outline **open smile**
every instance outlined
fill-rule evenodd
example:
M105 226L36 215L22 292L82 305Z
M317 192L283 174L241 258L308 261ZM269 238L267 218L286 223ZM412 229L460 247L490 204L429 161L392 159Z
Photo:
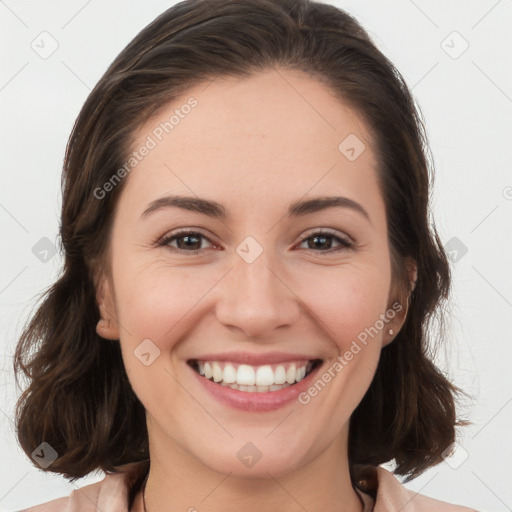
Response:
M285 359L281 356L271 357L262 356L252 357L228 357L222 354L221 357L188 360L187 365L191 368L191 372L202 389L219 403L243 411L256 412L273 411L291 403L314 382L315 376L320 371L324 363L324 359L315 359L305 358L293 360L290 356ZM260 364L273 359L277 361L272 364ZM254 364L247 364L250 358Z
M233 362L219 361L189 360L188 364L200 375L214 383L244 392L255 393L274 392L294 385L302 380L322 363L321 359L306 361L290 361L277 364L271 364L255 366Z

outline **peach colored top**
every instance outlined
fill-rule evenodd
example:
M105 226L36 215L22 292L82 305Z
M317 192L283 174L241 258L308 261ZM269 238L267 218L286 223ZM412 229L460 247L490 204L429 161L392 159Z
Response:
M121 472L107 474L103 480L75 490L67 497L56 499L18 512L144 512L142 492L140 488L134 498L133 503L129 503L129 496L134 474L140 471L141 463L132 463L118 468ZM407 489L400 482L392 473L381 467L370 467L366 469L373 472L373 478L376 485L372 492L367 493L356 489L364 504L364 512L479 512L474 509L450 504L430 498Z

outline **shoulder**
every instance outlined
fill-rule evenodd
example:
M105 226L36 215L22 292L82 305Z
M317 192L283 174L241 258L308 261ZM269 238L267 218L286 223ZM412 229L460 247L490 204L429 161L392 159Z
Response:
M33 506L18 512L98 512L99 509L103 512L128 512L129 508L129 495L135 478L139 476L141 471L145 467L137 463L133 463L117 468L119 472L107 474L104 479L95 483L73 490L69 496L60 498L44 503Z
M377 488L374 512L392 512L396 511L407 512L479 512L474 509L463 506L448 503L431 498L408 489L396 478L394 474L381 467L373 468L374 478L377 482Z
M70 495L66 497L62 497L54 500L33 506L19 512L65 512L78 510L81 512L92 510L96 511L96 505L101 489L105 482L111 476L106 476L103 480L72 491Z
M56 499L42 504L36 505L26 509L22 510L18 512L65 512L68 506L69 501L67 497Z

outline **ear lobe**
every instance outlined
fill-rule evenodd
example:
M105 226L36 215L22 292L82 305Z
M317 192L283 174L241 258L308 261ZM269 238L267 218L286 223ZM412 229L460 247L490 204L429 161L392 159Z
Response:
M382 347L386 346L394 340L406 321L412 292L415 287L417 279L417 265L415 261L410 258L408 258L405 263L408 277L408 288L406 292L399 295L405 296L405 299L395 301L389 310L396 312L393 317L385 327L382 340Z
M112 340L119 340L119 330L116 311L110 284L106 278L102 277L98 284L96 298L100 314L100 318L96 326L96 331L99 336L105 339Z
M409 296L405 302L395 301L387 311L386 315L391 317L391 313L395 313L386 325L384 329L384 332L382 340L382 347L386 346L394 340L403 326L407 317L409 302Z
M118 340L120 336L119 335L119 331L117 323L113 315L108 312L104 304L100 304L100 315L101 317L96 326L96 331L99 336L105 339L112 340Z
M417 280L417 266L415 262L411 262L409 269L408 267L408 272L410 287L410 291L412 294L412 292L415 288Z
M386 346L392 342L393 342L405 322L407 316L408 308L408 301L405 305L397 301L392 304L392 306L389 311L395 312L395 315L389 322L385 327L382 339L382 347Z

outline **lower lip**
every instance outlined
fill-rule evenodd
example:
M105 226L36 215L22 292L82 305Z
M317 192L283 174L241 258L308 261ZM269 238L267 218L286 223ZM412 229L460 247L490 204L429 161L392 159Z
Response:
M296 384L287 387L280 390L270 392L245 392L215 383L197 373L193 368L190 368L200 383L215 398L219 401L233 408L246 411L272 411L280 408L297 399L298 395L306 390L322 365L321 364L311 371L306 377Z

